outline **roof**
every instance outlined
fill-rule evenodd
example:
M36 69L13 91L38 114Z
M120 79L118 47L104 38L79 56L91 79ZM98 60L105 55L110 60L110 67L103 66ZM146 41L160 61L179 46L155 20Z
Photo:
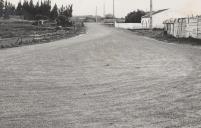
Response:
M153 11L153 14L151 15L156 15L157 14L165 11L169 9L161 9L163 10ZM150 12L145 15L141 17L143 18L149 18L150 16Z

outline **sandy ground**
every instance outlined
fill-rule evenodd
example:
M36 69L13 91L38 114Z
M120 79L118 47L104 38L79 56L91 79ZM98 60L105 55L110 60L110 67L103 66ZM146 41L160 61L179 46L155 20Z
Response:
M63 40L50 43L0 50L0 127L3 128L197 128L201 127L201 49L189 46L173 44L169 44L141 36L134 35L132 32L107 27L97 24L86 24L87 28L87 34L81 35L67 40Z

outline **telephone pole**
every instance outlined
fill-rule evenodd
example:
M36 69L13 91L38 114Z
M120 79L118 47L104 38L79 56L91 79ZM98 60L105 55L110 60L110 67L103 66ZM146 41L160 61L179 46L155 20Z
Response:
M153 16L153 4L152 0L150 0L150 30L152 30L153 26L153 19L152 14Z
M96 24L98 21L97 16L97 12L98 10L96 5Z
M105 4L104 2L103 9L103 15L104 17L106 13L105 8Z
M115 18L115 1L113 0L113 18Z

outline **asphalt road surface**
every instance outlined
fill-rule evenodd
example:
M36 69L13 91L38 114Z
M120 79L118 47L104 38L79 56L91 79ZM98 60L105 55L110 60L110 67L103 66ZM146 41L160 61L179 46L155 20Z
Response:
M201 128L201 49L185 45L169 44L144 37L135 35L127 30L120 30L97 24L86 24L87 28L87 33L70 39L44 44L34 45L2 50L0 50L0 128Z

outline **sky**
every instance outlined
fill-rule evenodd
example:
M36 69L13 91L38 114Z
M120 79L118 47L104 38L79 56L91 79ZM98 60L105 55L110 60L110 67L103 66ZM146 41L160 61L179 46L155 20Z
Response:
M98 15L99 15L103 16L104 12L104 4L105 6L105 10L106 14L112 13L112 7L113 0L51 0L52 2L52 4L57 3L58 6L69 4L73 4L73 15L77 15L75 16L82 15L95 15L96 11L96 6L98 11ZM193 14L194 15L201 15L201 0L153 0L153 9L156 10L168 8L174 9L181 10L187 15L189 16ZM134 10L140 9L145 11L149 11L149 1L151 0L115 0L115 16L121 18L119 17L124 17L130 12ZM10 0L11 3L17 4L19 0ZM37 0L33 0L34 2L39 1ZM22 1L24 0L20 0Z

